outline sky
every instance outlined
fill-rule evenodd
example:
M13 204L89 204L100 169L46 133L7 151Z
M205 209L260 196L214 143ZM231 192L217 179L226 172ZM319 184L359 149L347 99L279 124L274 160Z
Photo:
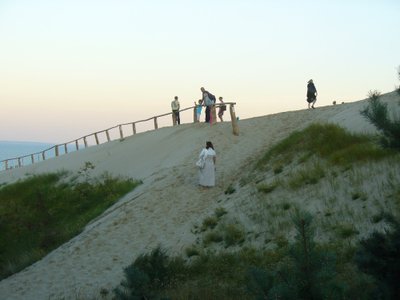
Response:
M0 0L0 141L26 141L62 143L120 124L145 119L168 112L174 96L178 96L182 108L189 107L201 97L200 87L204 87L218 97L223 96L225 101L236 102L235 110L240 119L306 108L306 82L312 78L318 91L316 107L364 99L370 90L378 90L384 93L392 91L399 83L397 72L400 62L400 0L277 1L261 0L148 0L144 1L102 0ZM192 112L181 113L181 119L185 122L192 121ZM170 116L160 119L160 126L171 125ZM150 122L141 129L148 129L154 125Z

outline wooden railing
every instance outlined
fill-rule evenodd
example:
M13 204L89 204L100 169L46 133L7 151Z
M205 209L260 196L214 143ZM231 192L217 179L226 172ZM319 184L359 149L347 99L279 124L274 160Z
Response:
M46 160L46 158L49 158L49 153L53 152L55 157L66 154L71 150L71 146L77 151L83 148L89 147L89 139L94 139L96 145L102 144L101 139L102 135L105 143L112 140L111 135L112 130L117 130L118 139L124 139L124 134L123 127L128 126L132 128L132 133L133 135L137 133L136 124L153 120L155 130L159 128L158 123L158 119L165 116L172 115L172 125L176 125L175 115L171 112L145 119L134 122L120 124L110 128L93 133L65 143L55 145L42 151L18 157L11 158L0 161L0 171L7 170L24 166L28 159L30 164L33 164L37 162ZM212 124L216 123L217 117L216 108L223 105L229 106L229 110L231 118L232 128L233 135L239 135L239 130L236 116L234 108L236 102L226 102L224 103L217 103L211 107L211 116ZM197 119L196 106L191 107L180 110L182 112L192 109L193 111L193 122L195 123L201 121ZM202 114L204 114L205 108L203 106Z

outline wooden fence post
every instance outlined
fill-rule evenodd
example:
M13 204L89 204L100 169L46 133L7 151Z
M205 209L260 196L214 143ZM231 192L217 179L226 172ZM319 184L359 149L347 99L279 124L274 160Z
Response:
M64 149L66 155L68 152L68 148L66 143L64 145Z
M86 149L88 146L88 145L87 141L86 136L82 139L84 139L84 144Z
M193 112L193 122L195 123L200 121L197 119L197 108L195 105Z
M8 170L8 160L6 160L5 163L5 169Z
M99 145L99 142L98 135L96 132L95 135L96 144Z
M110 137L109 132L107 129L106 132L107 141L110 142Z
M43 151L42 154L42 159L45 160L46 159L45 156L45 151Z
M55 156L58 157L59 156L59 152L58 145L56 145L55 148Z
M123 136L122 125L119 125L120 138L123 139L124 137Z
M18 158L18 167L21 167L21 158Z
M158 128L157 117L154 117L154 125L156 131Z
M136 134L136 128L135 123L132 123L133 134Z
M211 122L212 120L211 124L217 123L216 114L216 109L215 105L212 105L211 108L211 113L210 111L211 117Z
M75 140L76 149L78 152L79 148L78 140Z
M31 161L33 165L34 163L34 156L35 155L31 154Z
M239 135L239 129L237 120L234 109L234 105L232 103L230 106L230 113L232 125L233 133L235 135Z

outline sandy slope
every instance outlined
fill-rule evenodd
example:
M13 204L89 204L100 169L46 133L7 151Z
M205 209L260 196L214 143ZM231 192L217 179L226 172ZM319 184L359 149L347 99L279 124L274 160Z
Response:
M211 127L205 124L188 124L139 134L120 141L115 141L66 155L30 166L0 173L0 182L11 182L30 174L35 174L65 169L75 172L88 160L96 166L91 175L96 176L106 171L116 174L144 180L143 184L112 207L102 216L87 226L84 232L23 271L0 282L0 299L72 299L98 296L101 287L111 291L123 278L123 268L133 261L138 254L149 251L159 244L166 248L171 253L180 253L189 245L194 242L195 237L191 232L193 225L215 210L227 186L239 176L251 159L295 130L301 129L314 122L330 122L337 123L355 132L372 132L376 130L360 116L359 111L367 104L364 100L347 104L277 114L240 121L240 136L232 136L230 122L219 123ZM197 171L194 165L200 150L207 139L213 141L217 154L217 185L214 189L203 190L197 186ZM397 110L397 96L393 93L384 95L383 100Z

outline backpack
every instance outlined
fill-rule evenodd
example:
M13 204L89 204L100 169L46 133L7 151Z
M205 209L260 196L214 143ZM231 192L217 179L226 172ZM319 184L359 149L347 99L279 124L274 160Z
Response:
M212 94L208 92L207 92L209 96L209 98L214 104L216 101L216 97Z

